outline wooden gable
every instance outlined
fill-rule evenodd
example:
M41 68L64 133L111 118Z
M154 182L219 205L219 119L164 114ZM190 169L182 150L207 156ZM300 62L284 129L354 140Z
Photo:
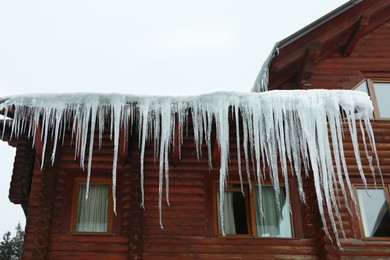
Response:
M390 2L386 0L373 1L367 0L363 1L350 1L342 6L280 42L276 46L278 51L270 64L269 89L301 89L316 88L333 89L337 88L350 89L366 77L374 73L375 77L389 75L390 67L390 35L389 31L390 25Z

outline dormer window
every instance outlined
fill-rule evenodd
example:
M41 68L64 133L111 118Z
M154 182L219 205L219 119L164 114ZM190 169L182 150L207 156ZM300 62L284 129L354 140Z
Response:
M354 90L365 92L370 96L374 106L374 116L377 120L379 118L386 119L390 119L390 81L381 79L367 79L358 85Z

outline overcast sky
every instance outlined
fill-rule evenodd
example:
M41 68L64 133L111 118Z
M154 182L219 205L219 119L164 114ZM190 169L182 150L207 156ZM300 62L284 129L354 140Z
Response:
M80 0L56 1L18 1L0 0L0 96L33 93L91 92L160 95L193 95L218 91L232 91L249 92L262 64L276 43L348 1L342 0L298 0L292 1L228 0L188 1L182 0L148 1L117 0L111 1L84 1ZM14 150L5 143L0 141L0 203L1 207L0 222L0 235L9 230L14 232L14 227L18 222L25 223L24 216L20 206L11 204L8 199L8 192L13 163Z

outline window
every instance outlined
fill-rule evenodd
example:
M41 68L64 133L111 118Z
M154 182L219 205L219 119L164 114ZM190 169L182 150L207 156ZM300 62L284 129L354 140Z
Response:
M228 184L225 189L224 198L224 226L226 235L242 235L262 237L283 237L292 238L292 229L290 212L289 207L289 202L286 195L286 190L284 186L280 186L279 205L277 204L274 188L270 185L254 185L251 193L247 184L244 187L244 194L241 190L240 184ZM220 221L219 208L219 192L217 192L217 220L220 234L222 233ZM261 194L263 205L263 215L261 214L260 205L260 194Z
M390 98L390 81L380 80L367 79L358 85L354 90L361 91L367 93L371 97L374 107L374 114L375 118L390 118L390 104L388 101Z
M385 189L381 188L367 188L367 191L364 187L356 189L358 201L359 203L361 227L363 235L367 238L390 237L390 223L389 198L389 191L387 187Z
M99 180L91 182L89 188L88 199L86 199L86 184L84 179L76 179L75 182L74 192L73 215L72 222L73 220L72 228L74 232L82 232L105 233L111 232L112 213L111 185L107 180Z

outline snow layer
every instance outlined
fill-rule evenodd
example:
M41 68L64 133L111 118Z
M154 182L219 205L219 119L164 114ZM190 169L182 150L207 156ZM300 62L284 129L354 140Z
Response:
M241 161L245 161L246 181L251 182L251 173L260 185L266 178L270 178L279 202L279 175L281 174L286 184L289 178L297 178L299 197L305 202L303 179L308 177L313 178L320 213L326 234L330 237L334 237L339 245L339 231L336 226L336 222L341 220L337 198L337 182L340 185L343 197L348 201L348 195L355 201L343 151L343 121L347 124L351 135L357 164L362 181L366 183L359 152L357 122L364 140L368 139L370 146L364 142L365 154L369 159L371 169L372 154L377 159L374 137L369 118L373 110L369 97L362 92L335 90L294 90L292 91L272 91L260 93L248 93L222 92L191 97L173 97L137 96L113 94L79 94L35 95L5 97L0 103L0 110L6 116L11 109L13 113L12 136L16 137L27 133L34 141L38 138L42 139L44 153L49 138L55 143L50 157L54 163L58 142L63 142L65 129L71 129L76 155L80 156L80 167L84 169L85 156L87 156L87 180L89 184L93 146L88 140L94 140L95 133L99 135L100 145L104 127L109 126L114 143L112 176L114 201L116 190L116 172L119 142L119 138L123 129L126 141L128 129L133 129L133 124L138 128L141 170L142 206L144 208L144 166L145 144L150 141L154 141L155 157L159 164L159 194L160 224L162 228L162 207L164 184L166 201L169 206L169 170L168 153L174 143L182 144L189 120L193 122L193 129L197 155L201 157L201 145L207 145L210 168L212 164L211 159L212 131L216 131L215 135L220 152L220 167L219 171L221 224L223 220L224 191L229 170L229 127L234 125L236 134L238 174L243 181ZM327 227L326 214L330 218L331 228ZM41 135L37 136L37 126L42 129ZM178 136L175 136L175 125L178 125ZM249 161L253 161L253 170L249 166ZM340 221L341 235L345 235ZM41 156L43 165L45 156ZM242 159L240 150L245 155Z

